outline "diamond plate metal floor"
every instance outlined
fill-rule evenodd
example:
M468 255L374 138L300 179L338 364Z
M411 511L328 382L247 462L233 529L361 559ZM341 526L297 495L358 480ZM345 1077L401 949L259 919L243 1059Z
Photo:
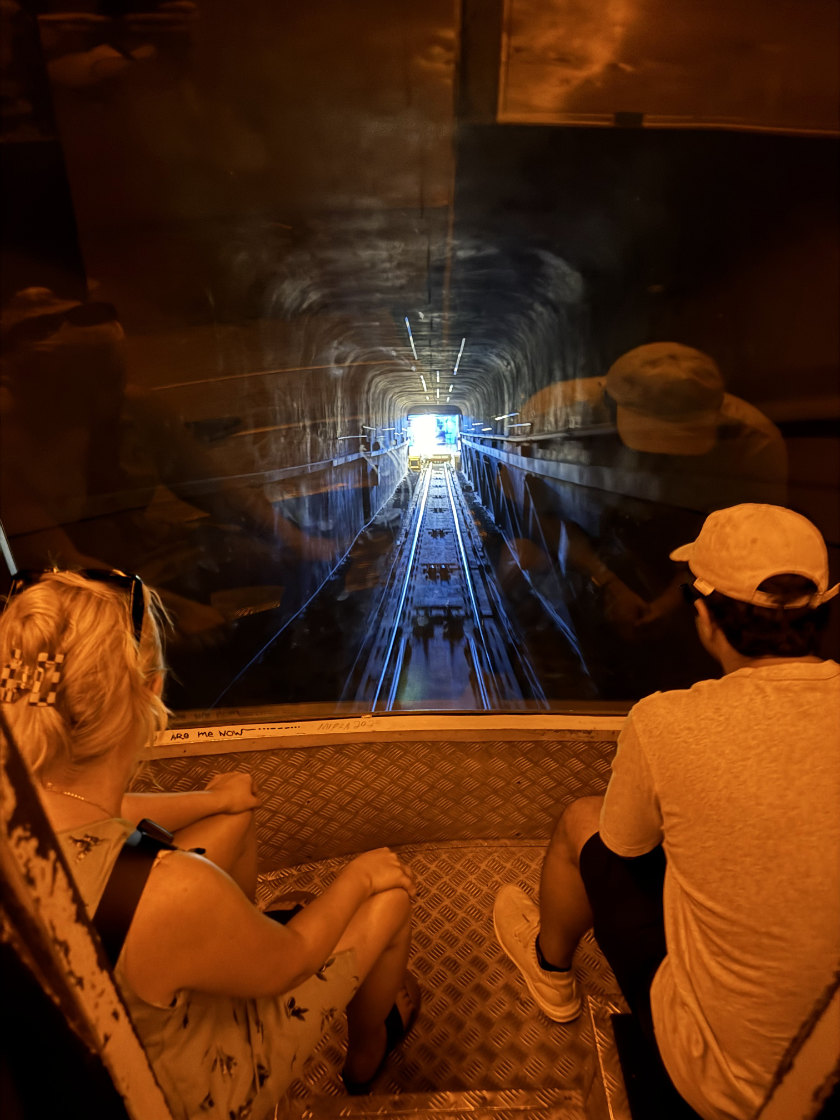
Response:
M370 1098L347 1098L339 1078L344 1046L344 1021L340 1018L325 1037L278 1113L278 1117L376 1116L469 1118L571 1120L630 1120L609 1031L609 1011L623 1007L614 977L590 935L581 943L574 963L588 1007L572 1024L554 1024L540 1013L494 938L491 913L496 892L506 882L517 882L535 897L545 843L501 840L404 845L398 851L413 866L419 886L410 965L423 989L423 1006L413 1033L391 1057ZM345 861L342 857L262 875L257 899L265 901L282 887L321 890Z

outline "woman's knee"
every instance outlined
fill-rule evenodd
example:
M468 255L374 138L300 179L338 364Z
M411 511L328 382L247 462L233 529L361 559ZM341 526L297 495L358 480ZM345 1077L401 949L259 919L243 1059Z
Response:
M400 888L395 888L372 895L361 905L352 922L363 926L369 930L381 931L389 936L395 935L410 923L411 915L411 901L406 891Z
M365 901L351 920L335 949L352 948L356 954L360 975L365 976L385 951L392 949L406 951L410 940L411 918L411 900L404 890L397 888L371 896Z
M218 814L205 818L175 833L176 839L180 847L202 847L206 849L206 855L229 872L233 863L256 844L256 819L254 810L231 814Z
M370 901L374 903L378 902L382 914L376 917L390 928L395 936L400 933L410 924L412 908L410 899L406 891L396 888L374 896Z
M230 819L234 822L233 826L241 843L249 843L256 838L256 813L253 809L230 815Z

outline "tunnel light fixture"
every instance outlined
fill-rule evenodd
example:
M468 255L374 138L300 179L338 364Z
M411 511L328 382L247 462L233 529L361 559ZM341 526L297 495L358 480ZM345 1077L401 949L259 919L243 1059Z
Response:
M518 411L511 413L493 417L496 421L508 419L515 417L519 415Z
M438 387L436 391L438 401L440 398L440 388Z
M408 335L410 345L415 361L419 360L417 354L408 316L405 316L404 319Z
M436 372L436 379L439 384L440 381L440 372L438 369Z
M464 336L461 341L460 347L454 367L452 376L454 377L457 373L460 362L464 351L466 340Z
M337 440L345 440L349 439L362 438L363 433L359 433L351 435L346 435L337 437Z
M493 431L493 428L491 427L486 426L482 428L482 431Z
M532 422L520 422L522 423L508 425L512 429L515 428L528 427L532 426Z
M388 427L381 430L384 432L392 432L396 430L394 427Z
M450 384L449 387L448 392L451 393L453 389L453 384Z
M376 431L375 427L367 425L361 425L361 426L364 430L371 431Z
M428 391L425 379L423 375L421 373L420 378L424 392Z

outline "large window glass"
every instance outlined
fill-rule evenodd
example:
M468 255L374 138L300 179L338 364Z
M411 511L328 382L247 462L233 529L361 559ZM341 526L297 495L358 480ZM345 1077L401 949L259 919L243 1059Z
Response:
M813 519L826 537L837 579L839 454L837 5L831 0L797 4L617 3L347 0L68 4L20 1L3 4L1 509L4 567L104 566L136 571L160 591L171 617L169 704L182 713L300 716L376 710L551 710L619 708L655 688L681 687L717 671L698 645L670 550L693 537L707 511L746 500L788 504ZM838 653L836 626L825 652Z

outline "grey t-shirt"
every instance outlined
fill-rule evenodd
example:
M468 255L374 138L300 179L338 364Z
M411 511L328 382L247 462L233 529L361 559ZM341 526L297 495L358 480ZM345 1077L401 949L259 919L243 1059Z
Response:
M782 1055L840 965L840 668L834 662L788 661L745 669L677 691L653 694L635 705L621 734L601 817L601 835L607 846L623 857L641 855L662 841L668 860L664 891L664 918L668 953L653 980L651 1002L655 1032L664 1063L678 1090L703 1117L714 1120L750 1118L763 1100Z

